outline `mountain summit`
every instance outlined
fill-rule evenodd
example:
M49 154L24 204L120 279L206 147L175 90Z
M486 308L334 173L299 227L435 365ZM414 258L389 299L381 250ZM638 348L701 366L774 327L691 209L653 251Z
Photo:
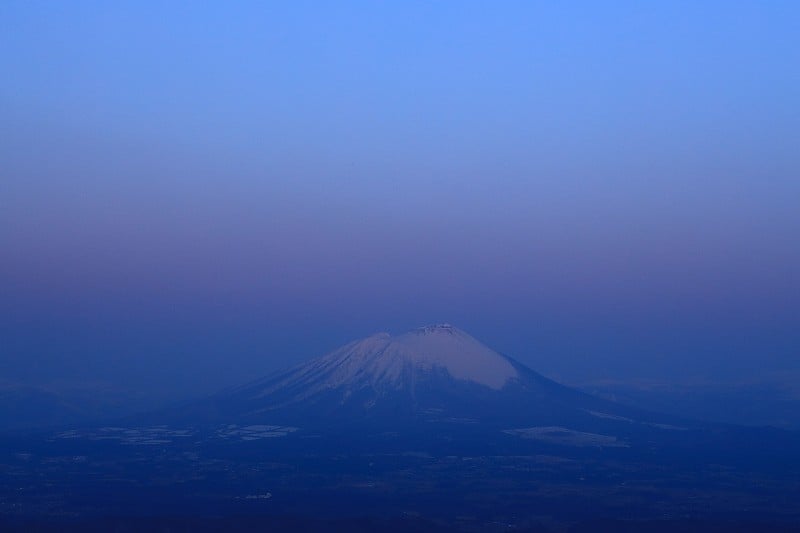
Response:
M392 337L387 333L380 333L349 344L317 360L298 368L288 379L300 378L311 383L317 388L331 388L360 385L381 388L401 388L417 378L419 373L434 372L444 372L454 379L472 382L499 390L510 380L518 377L518 373L510 362L466 333L448 324L439 324L420 328L402 335Z

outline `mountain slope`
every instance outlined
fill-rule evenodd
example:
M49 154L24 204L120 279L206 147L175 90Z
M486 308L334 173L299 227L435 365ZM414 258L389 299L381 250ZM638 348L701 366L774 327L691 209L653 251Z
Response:
M599 431L614 425L616 434L632 425L667 426L675 423L673 419L643 413L561 385L542 376L522 364L487 347L463 331L447 324L423 327L399 336L381 333L348 344L324 356L289 370L216 395L181 411L182 418L240 424L284 424L307 428L363 426L368 429L395 429L423 424L428 427L433 423L504 429L535 427L567 427L582 431Z

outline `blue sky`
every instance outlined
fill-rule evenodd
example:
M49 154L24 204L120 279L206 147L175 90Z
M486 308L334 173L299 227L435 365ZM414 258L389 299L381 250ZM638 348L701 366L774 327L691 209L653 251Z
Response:
M489 344L563 379L737 377L797 369L800 332L800 190L799 9L795 2L341 2L337 3L7 2L0 5L0 254L0 315L3 319L0 370L11 379L117 379L121 376L217 385L293 363L377 330L399 331L430 322L451 321Z

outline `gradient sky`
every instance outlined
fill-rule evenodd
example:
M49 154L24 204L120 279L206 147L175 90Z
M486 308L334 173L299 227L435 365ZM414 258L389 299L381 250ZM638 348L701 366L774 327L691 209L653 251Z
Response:
M569 381L593 379L746 379L800 368L800 5L795 2L235 2L39 2L6 0L0 8L0 376L9 381L106 380L160 390L205 390L247 379L325 352L346 341L382 330L398 331L445 320L549 375Z

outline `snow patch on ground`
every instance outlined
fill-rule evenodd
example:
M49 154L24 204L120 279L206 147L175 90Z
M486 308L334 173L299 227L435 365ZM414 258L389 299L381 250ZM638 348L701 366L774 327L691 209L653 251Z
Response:
M287 426L265 425L257 425L239 426L232 424L218 430L216 434L220 437L228 439L237 439L249 441L270 438L284 437L298 430L299 428Z
M72 439L81 438L94 441L108 440L133 445L155 445L172 443L175 438L184 438L191 437L196 433L189 429L176 429L165 426L151 426L147 427L104 427L94 430L71 430L62 432L56 435L56 438L65 439Z
M545 427L534 427L505 430L504 433L527 439L535 440L548 443L579 447L629 447L626 443L620 441L617 437L599 434L578 431L556 426L547 426Z
M606 419L622 421L634 423L636 421L626 417L595 411L588 410L588 413L596 417Z
M653 423L646 423L646 425L660 429L668 430L681 431L685 431L689 428L669 424Z

